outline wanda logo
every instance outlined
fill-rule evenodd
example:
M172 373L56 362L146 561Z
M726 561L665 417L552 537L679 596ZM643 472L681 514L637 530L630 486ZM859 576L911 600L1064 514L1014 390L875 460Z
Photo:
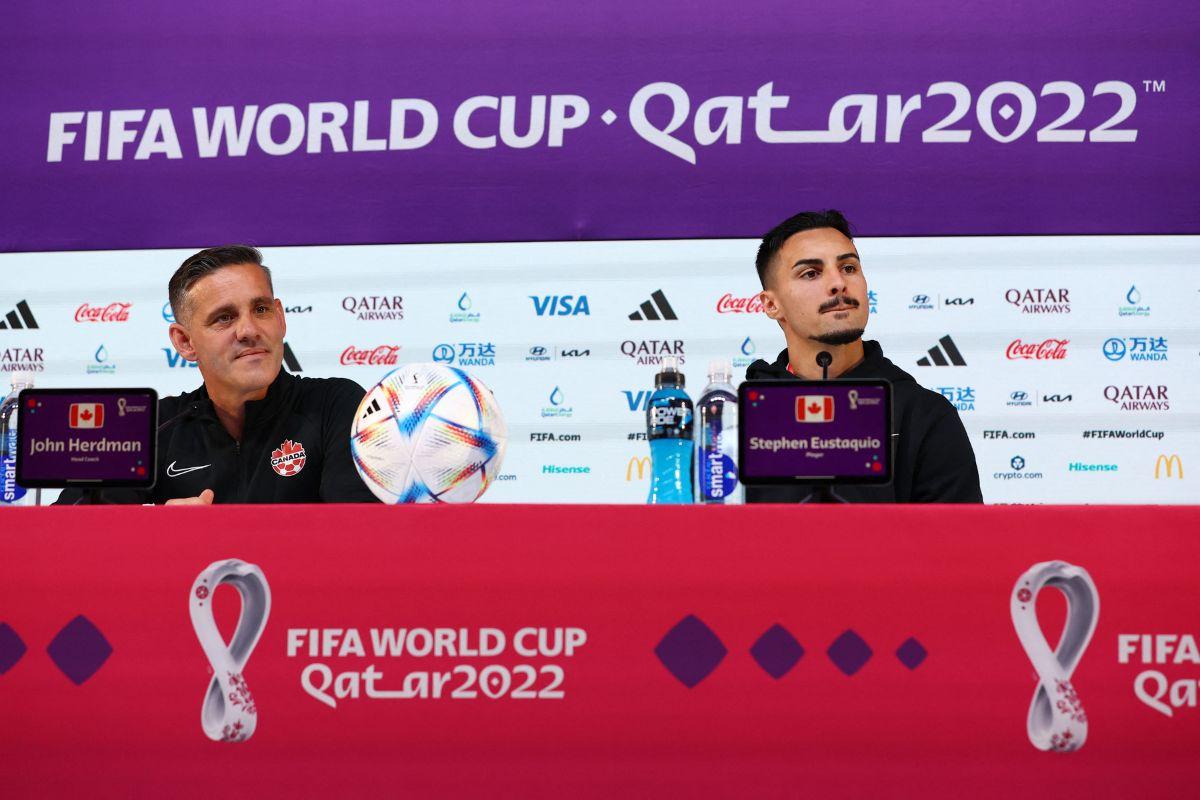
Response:
M123 302L116 302L103 306L91 306L85 302L76 309L75 316L75 322L126 322L129 318L129 310L132 304Z
M762 313L763 305L758 294L743 298L737 298L726 292L718 301L716 307L717 312L722 314L729 313Z
M367 365L376 366L380 365L387 366L395 366L398 362L398 352L401 346L393 345L380 345L372 349L357 349L352 346L346 348L341 355L340 360L341 364L363 366Z
M1007 358L1011 360L1023 359L1030 360L1060 360L1065 359L1067 352L1066 347L1070 340L1062 339L1047 339L1039 343L1034 342L1025 343L1018 339L1009 344L1006 351Z

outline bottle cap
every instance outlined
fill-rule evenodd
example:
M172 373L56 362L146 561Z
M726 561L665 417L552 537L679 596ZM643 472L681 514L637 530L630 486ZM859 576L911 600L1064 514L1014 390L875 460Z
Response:
M732 379L732 363L727 359L718 359L710 362L708 370L708 376L710 383L730 383Z
M666 385L681 387L685 387L685 376L679 371L677 358L674 356L664 356L661 365L659 373L655 376L655 388L661 388Z

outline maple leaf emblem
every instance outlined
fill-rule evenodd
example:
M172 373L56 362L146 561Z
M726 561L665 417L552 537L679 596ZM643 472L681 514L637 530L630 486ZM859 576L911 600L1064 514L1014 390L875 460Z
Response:
M284 441L279 448L272 451L270 461L271 466L279 475L290 476L299 472L305 464L306 456L303 444L289 439Z

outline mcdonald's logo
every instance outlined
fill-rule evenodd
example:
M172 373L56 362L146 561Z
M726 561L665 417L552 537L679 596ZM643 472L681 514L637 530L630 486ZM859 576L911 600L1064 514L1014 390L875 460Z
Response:
M1154 474L1156 480L1161 478L1164 471L1167 478L1175 477L1180 480L1184 477L1184 473L1181 459L1176 453L1169 456L1160 453L1156 460ZM1176 470L1178 471L1178 475L1175 475Z
M625 481L629 482L635 479L633 476L636 468L637 481L644 480L646 476L646 472L651 463L650 457L639 457L635 456L630 458L627 465Z

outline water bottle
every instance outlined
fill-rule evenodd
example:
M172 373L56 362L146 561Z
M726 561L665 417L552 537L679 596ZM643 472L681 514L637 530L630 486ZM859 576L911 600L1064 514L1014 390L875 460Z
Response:
M737 398L732 382L732 366L728 360L711 362L709 366L709 381L698 403L697 456L696 473L698 502L712 504L733 504L742 502L736 461L738 442Z
M647 432L651 453L651 480L648 504L684 504L693 502L692 466L694 445L693 438L693 403L684 390L685 380L683 374L679 372L677 359L672 356L664 356L660 372L655 376L655 389L650 398L647 408Z
M33 387L32 373L18 372L12 375L12 390L0 405L0 507L35 505L35 496L33 492L17 485L16 480L16 456L19 445L17 424L18 396L20 390Z

